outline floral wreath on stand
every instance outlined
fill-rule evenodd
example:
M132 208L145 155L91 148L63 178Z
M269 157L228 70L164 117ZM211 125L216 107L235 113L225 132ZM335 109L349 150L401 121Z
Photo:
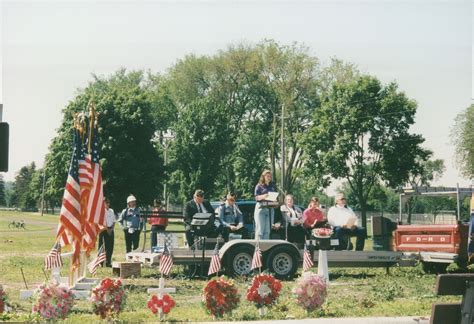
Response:
M218 278L210 280L204 288L203 302L205 303L205 306L209 313L211 313L214 317L218 318L222 317L225 313L230 312L236 308L237 308L240 301L237 288L233 280L227 280L223 277Z
M105 278L92 290L91 295L89 299L93 306L93 312L98 315L103 319L108 318L112 318L118 315L123 309L125 305L126 297L124 288L120 279L114 280L109 278Z
M293 292L296 296L297 304L303 307L309 312L320 308L324 303L326 299L327 295L327 286L326 282L324 278L318 275L311 272L306 272L298 279L296 287L293 290Z
M59 283L52 283L48 284L44 283L36 289L35 294L37 296L36 301L32 308L32 312L37 314L45 320L50 321L55 321L66 318L71 311L71 309L75 303L73 293L67 287L59 285Z
M324 227L320 227L322 228L316 228L312 230L312 233L314 237L319 238L329 238L333 234L333 230L330 228Z
M164 314L168 314L171 310L176 304L172 297L168 294L164 294L162 298L160 298L156 295L151 296L150 300L148 301L147 306L154 314L160 313L160 308L163 313Z
M251 285L247 291L247 300L253 302L257 308L261 308L265 306L270 306L275 302L279 295L282 285L280 281L276 279L271 275L267 274L260 274L255 276L254 275Z

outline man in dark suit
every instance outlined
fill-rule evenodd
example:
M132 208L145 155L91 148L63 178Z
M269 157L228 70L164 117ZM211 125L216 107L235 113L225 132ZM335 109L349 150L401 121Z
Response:
M200 189L197 189L194 194L193 199L186 203L184 210L184 218L186 237L187 242L189 247L192 247L194 243L194 234L192 230L191 224L193 217L196 213L214 213L214 210L211 205L207 200L204 200L204 191Z

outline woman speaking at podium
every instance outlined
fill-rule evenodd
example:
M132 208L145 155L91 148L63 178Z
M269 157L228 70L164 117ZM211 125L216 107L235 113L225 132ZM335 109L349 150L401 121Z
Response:
M271 224L273 223L274 212L273 208L278 206L277 198L278 194L275 185L272 180L272 174L270 170L264 170L262 173L254 191L254 195L257 203L254 211L255 227L255 239L270 239Z

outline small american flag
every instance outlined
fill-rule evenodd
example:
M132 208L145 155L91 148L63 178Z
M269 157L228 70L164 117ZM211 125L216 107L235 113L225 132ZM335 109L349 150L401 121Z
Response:
M159 271L160 271L162 275L168 275L170 272L173 265L173 260L167 245L165 241L164 249L160 258L160 262Z
M99 250L98 253L97 257L88 264L88 268L91 274L93 275L95 274L97 269L106 259L106 255L104 247L104 245L102 245Z
M261 251L259 247L259 242L257 241L255 248L255 249L252 260L251 269L251 270L262 267L262 255Z
M309 251L306 244L304 245L303 262L303 271L305 272L309 270L313 265L313 263L310 252Z
M218 274L219 270L220 272L221 264L219 254L219 250L218 243L217 241L215 248L213 252L213 256L212 256L210 265L209 269L208 274L209 275L216 273Z
M52 270L50 269L61 267L63 264L61 258L61 253L60 251L61 247L59 243L60 242L56 242L53 247L45 258L44 262L45 266L45 270Z

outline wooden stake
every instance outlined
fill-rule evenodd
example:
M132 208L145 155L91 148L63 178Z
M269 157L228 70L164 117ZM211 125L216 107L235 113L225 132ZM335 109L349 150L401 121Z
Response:
M24 275L23 269L21 266L20 268L23 279L26 289L29 289Z

